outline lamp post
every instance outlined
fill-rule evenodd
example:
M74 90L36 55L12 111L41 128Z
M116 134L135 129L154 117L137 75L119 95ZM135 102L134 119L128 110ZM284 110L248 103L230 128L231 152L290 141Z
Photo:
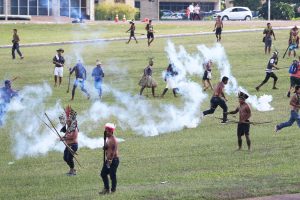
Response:
M270 21L271 7L271 0L268 0L268 21Z
M8 0L5 0L5 19L7 22L8 18Z

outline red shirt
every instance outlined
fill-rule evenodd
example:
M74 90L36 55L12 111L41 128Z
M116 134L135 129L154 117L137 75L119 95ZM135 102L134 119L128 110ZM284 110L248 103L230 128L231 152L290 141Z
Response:
M300 64L298 64L298 69L296 73L294 74L290 74L290 76L298 78L300 78Z

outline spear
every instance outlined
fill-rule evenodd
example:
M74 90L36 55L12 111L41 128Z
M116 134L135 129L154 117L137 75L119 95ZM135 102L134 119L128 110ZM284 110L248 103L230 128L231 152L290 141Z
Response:
M67 148L73 155L73 157L75 153L75 155L79 155L75 152L74 152L73 148L72 150L71 148L64 140L63 136L62 138L61 136L58 132L50 119L46 113L44 113L47 118L55 131L55 132L60 139L60 141L62 141ZM49 126L48 124L43 121L48 127L52 130Z
M272 123L272 121L256 122L241 122L234 120L229 119L228 122L235 123L243 123L247 124L258 125L263 124ZM223 120L223 118L217 117L214 118L221 119Z

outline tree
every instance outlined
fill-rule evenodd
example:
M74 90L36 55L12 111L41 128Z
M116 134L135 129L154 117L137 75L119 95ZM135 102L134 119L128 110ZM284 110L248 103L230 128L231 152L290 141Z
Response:
M251 10L254 11L258 10L259 7L261 7L261 0L233 0L230 2L232 2L234 6L240 6L247 7Z
M293 18L294 18L295 14L294 7L291 5L287 3L281 2L277 3L272 1L271 6L271 16L270 16L272 20L274 19L289 20ZM268 4L266 1L266 4L265 2L260 10L260 15L264 16L263 17L263 18L268 19Z

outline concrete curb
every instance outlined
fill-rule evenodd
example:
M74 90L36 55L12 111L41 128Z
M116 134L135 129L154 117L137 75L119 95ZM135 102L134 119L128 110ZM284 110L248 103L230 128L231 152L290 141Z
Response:
M20 47L29 47L50 46L65 45L74 44L95 43L107 42L120 41L127 41L129 37L119 37L117 38L107 38L95 39L85 40L67 41L55 42L43 43L39 43L21 44ZM167 38L186 37L192 36L207 35L213 35L216 33L212 32L200 32L198 33L190 33L174 34L160 35L156 35L155 38ZM258 28L260 29L253 29L233 30L223 31L222 33L226 34L231 33L255 32L261 32L265 29L261 28ZM292 28L292 26L288 27L278 27L272 28L275 30L287 30ZM1 45L0 48L10 48L13 46L11 45ZM138 39L146 39L146 37L140 37L139 35Z

